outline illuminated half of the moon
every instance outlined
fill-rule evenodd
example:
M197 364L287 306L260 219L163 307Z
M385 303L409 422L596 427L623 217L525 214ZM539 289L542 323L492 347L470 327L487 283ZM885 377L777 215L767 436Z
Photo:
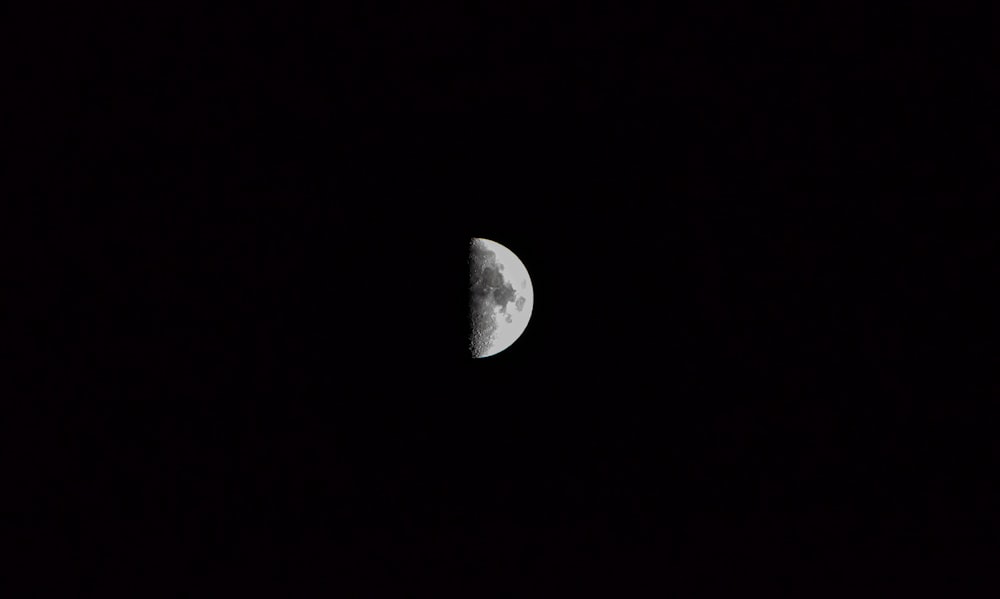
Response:
M522 261L508 248L492 240L481 238L472 238L470 246L469 260L470 268L470 352L475 359L492 356L508 348L523 334L531 315L533 307L533 290L530 277Z

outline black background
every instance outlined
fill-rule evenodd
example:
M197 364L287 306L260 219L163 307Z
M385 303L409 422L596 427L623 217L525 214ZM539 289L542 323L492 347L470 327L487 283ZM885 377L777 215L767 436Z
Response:
M29 176L15 193L32 239L15 244L12 282L28 301L9 326L24 338L9 355L29 408L13 452L30 484L16 485L28 508L18 540L28 561L65 572L58 584L150 592L194 583L218 595L239 588L328 588L352 596L397 596L399 588L559 595L565 583L581 583L596 594L806 585L809 594L843 585L885 590L906 582L954 581L961 569L989 564L994 470L993 430L974 373L996 364L986 289L993 226L975 213L992 199L985 47L950 14L881 14L870 8L760 13L729 7L601 10L586 6L376 10L342 5L314 13L260 8L22 14L13 41L17 170ZM496 239L519 254L531 274L537 300L528 330L511 349L484 361L465 356L466 254L472 236Z

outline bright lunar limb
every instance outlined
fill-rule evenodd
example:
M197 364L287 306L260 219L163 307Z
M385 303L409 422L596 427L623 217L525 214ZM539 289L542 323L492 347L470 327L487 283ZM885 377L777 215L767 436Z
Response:
M470 249L470 300L471 330L470 349L473 357L479 358L492 356L510 347L523 333L530 318L533 306L533 291L527 270L519 258L508 248L492 240L473 237Z

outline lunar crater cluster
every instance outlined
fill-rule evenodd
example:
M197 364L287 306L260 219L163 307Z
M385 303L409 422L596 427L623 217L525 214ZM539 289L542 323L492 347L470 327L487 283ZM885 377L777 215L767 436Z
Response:
M530 316L532 295L527 272L520 260L509 250L496 242L474 237L470 242L469 257L470 301L469 306L469 350L473 357L487 357L505 349L521 335ZM513 280L520 280L520 293L515 287Z

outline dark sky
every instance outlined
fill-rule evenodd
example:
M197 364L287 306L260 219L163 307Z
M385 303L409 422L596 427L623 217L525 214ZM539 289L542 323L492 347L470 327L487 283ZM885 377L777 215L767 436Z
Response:
M342 6L338 13L242 12L22 15L23 135L15 167L35 177L27 190L62 200L58 212L25 209L40 247L18 246L30 314L16 323L27 339L16 353L27 396L59 404L30 418L35 444L25 469L59 513L53 544L37 547L99 576L109 564L83 561L74 535L124 546L122 563L197 577L215 562L223 580L322 578L337 587L331 568L365 573L375 587L452 584L468 575L540 588L588 572L607 590L656 572L679 590L713 579L762 583L797 573L810 558L859 571L943 560L934 547L965 547L987 525L988 420L977 416L973 371L995 363L995 349L974 335L989 328L986 277L966 274L986 264L994 243L988 221L974 216L989 197L989 158L981 50L958 48L950 20L940 15L881 15L871 8L762 16L740 9L604 11L583 7L379 12ZM519 254L531 274L537 300L528 330L507 352L476 362L465 355L466 255L469 237L493 238Z

